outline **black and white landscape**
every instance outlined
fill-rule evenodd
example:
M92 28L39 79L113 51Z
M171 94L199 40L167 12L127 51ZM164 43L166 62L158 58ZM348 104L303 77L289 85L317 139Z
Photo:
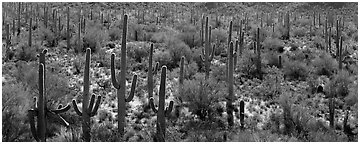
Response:
M123 142L150 142L154 141L181 142L358 142L358 64L358 3L292 2L285 3L217 2L88 2L77 3L68 2L2 2L2 142L36 141L59 142Z

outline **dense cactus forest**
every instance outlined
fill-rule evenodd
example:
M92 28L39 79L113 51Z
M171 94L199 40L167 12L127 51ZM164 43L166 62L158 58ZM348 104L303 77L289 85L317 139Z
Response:
M128 141L137 142L166 141L199 142L210 141L223 142L227 141L240 142L337 142L358 141L357 59L358 37L358 3L239 3L227 2L221 3L199 2L193 3L135 2L131 3L119 2L110 3L104 2L58 3L2 2L2 142L23 141L72 142L86 141L97 142L117 142Z

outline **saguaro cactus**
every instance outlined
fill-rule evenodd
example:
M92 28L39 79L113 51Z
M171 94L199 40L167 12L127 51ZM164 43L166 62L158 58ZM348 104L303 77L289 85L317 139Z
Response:
M67 7L67 31L66 35L67 45L67 50L70 50L70 16L69 7Z
M256 68L258 73L258 77L261 79L262 79L261 64L261 52L260 37L260 31L258 27L257 31L256 40L256 51L257 57Z
M234 61L234 55L235 55L233 51L233 42L231 41L229 45L228 54L228 72L227 70L228 76L228 80L227 78L228 84L228 94L226 106L227 107L228 121L229 127L232 127L234 125L233 110L233 103L232 105L234 98L233 86L234 82L233 79Z
M285 27L286 31L284 39L287 40L289 40L290 36L290 17L289 12L287 12L285 18L284 22L285 20Z
M341 35L340 40L340 41L339 44L340 42L338 55L339 71L340 70L342 69L342 62L343 58L342 57L342 53L343 49L342 48L343 38Z
M245 118L244 113L244 111L245 107L244 102L242 99L240 102L240 120L241 128L244 128L245 123L244 118Z
M159 63L156 63L155 67L153 69L152 65L153 49L153 44L151 44L149 58L148 74L148 81L147 79L148 87L148 92L149 98L153 97L153 86L154 82L153 79L153 75L157 73L157 71Z
M111 77L113 86L117 89L118 107L118 130L122 140L122 136L124 135L125 115L126 108L125 102L130 102L133 98L134 96L136 83L137 79L137 75L134 75L133 78L131 89L129 96L125 99L126 85L126 76L125 78L126 70L126 42L127 26L127 22L128 16L124 14L123 25L123 33L122 37L121 54L121 62L120 66L121 70L119 80L118 82L115 75L115 56L114 52L111 56Z
M210 64L210 63L214 57L215 44L214 46L211 53L210 54L211 43L210 45L211 35L211 26L208 26L208 17L206 17L205 28L205 47L202 55L200 55L200 56L202 60L205 64L205 79L207 79L209 78Z
M29 35L28 46L31 47L32 45L32 17L30 17L29 26Z
M157 112L157 127L156 125L157 132L154 141L165 141L165 131L166 127L165 118L166 117L169 115L172 110L173 106L173 100L172 102L171 100L169 105L165 110L165 92L166 84L165 86L166 78L166 66L163 66L161 70L160 91L159 89L159 105L157 110L154 103L154 97L150 98L150 105L152 109L156 114Z
M87 142L90 142L90 137L91 139L90 132L90 117L92 117L96 114L100 104L101 100L101 95L100 97L99 95L95 103L95 96L96 95L92 95L89 104L89 97L90 77L90 64L91 54L91 50L92 49L88 48L86 50L86 58L84 76L84 88L82 106L82 113L79 109L77 105L76 100L73 100L72 102L75 112L80 116L82 116L82 124L83 136L83 140Z
M39 59L39 81L38 79L39 85L39 94L38 98L35 98L36 104L35 103L35 108L33 109L28 110L28 115L30 126L31 132L36 141L40 141L45 142L46 140L45 133L46 135L46 119L51 119L49 120L55 121L61 124L62 125L67 126L70 124L64 120L59 114L67 111L72 107L68 104L65 108L61 105L58 106L58 109L52 110L48 110L50 109L46 107L45 98L46 93L44 92L46 91L45 86L46 73L45 68L45 55L47 52L46 48L41 54L40 52ZM35 126L35 117L37 117L37 123Z

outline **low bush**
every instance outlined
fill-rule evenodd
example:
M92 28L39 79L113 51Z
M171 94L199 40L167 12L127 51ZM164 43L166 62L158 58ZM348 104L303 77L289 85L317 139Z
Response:
M266 37L267 38L263 41L262 46L263 46L265 50L272 51L278 51L278 49L282 49L284 47L284 43L280 40L276 38Z
M303 27L296 27L290 32L292 32L291 36L297 37L300 38L298 37L302 37L306 36L307 30L308 32L307 28Z
M30 133L30 128L28 124L27 112L34 104L31 92L24 84L20 82L21 83L14 83L3 85L2 94L2 142L28 141L32 141L32 137Z
M246 76L251 77L255 77L257 72L256 67L256 61L257 57L255 53L252 52L254 51L248 50L244 50L242 55L239 60L238 66L238 70L243 74Z
M172 57L169 51L167 50L165 51L156 51L154 54L154 60L155 62L159 62L159 66L167 65L165 66L169 67L172 66Z
M109 39L111 41L113 41L120 40L122 36L122 32L118 27L114 27L108 31Z
M199 119L203 121L207 120L208 121L212 121L216 119L216 115L217 116L222 113L217 113L218 110L222 110L223 109L220 105L216 104L224 100L223 94L224 96L225 92L225 88L223 83L221 82L217 82L213 79L209 78L206 82L204 79L204 75L199 75L192 80L185 80L184 83L183 95L179 97L184 101L184 104L188 106L190 111L191 112L199 117Z
M331 97L335 96L342 99L346 97L349 93L350 92L349 89L350 84L352 84L353 83L352 78L349 74L350 73L344 70L341 70L337 75L333 75L335 76L330 80L330 82L326 84L325 89L327 97Z
M166 47L167 47L172 58L172 65L169 67L167 68L171 69L174 68L178 66L177 64L179 63L182 56L183 56L187 59L191 59L192 55L191 56L191 51L188 45L187 45L182 41L178 39L175 37L171 38L169 38L166 42Z
M321 53L318 57L317 55L316 58L312 60L312 64L314 68L314 73L320 76L321 75L325 75L329 77L335 73L338 67L338 64L336 60L329 54L324 52L325 53Z
M85 52L86 48L91 48L91 51L94 53L96 53L104 44L108 39L108 34L103 30L99 24L95 24L89 23L89 28L88 28L83 36L83 45L82 52Z
M286 61L285 60L283 69L285 77L291 80L306 80L307 76L308 76L309 70L308 65L307 67L305 63L298 61Z

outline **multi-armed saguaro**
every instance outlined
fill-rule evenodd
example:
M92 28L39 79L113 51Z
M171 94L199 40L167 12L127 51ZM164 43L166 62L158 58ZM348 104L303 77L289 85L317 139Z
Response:
M208 17L206 17L205 30L205 47L202 55L200 55L202 60L205 64L205 70L206 76L205 74L205 79L207 79L209 78L210 64L210 63L214 57L215 44L214 46L211 53L210 54L211 43L210 45L211 37L211 26L208 26Z
M133 98L134 96L136 83L137 79L137 75L134 75L133 77L131 89L129 96L127 98L125 97L126 87L126 76L125 78L126 70L126 44L127 26L127 22L128 16L124 14L122 42L121 49L121 59L120 68L121 70L119 80L118 82L115 75L115 56L114 52L111 56L111 77L113 86L117 89L118 107L118 130L122 140L122 136L124 135L125 115L126 107L125 102L130 102Z
M89 97L90 77L90 69L89 71L91 55L91 50L92 49L88 48L86 50L86 58L84 76L84 88L82 106L82 113L79 109L77 105L76 100L73 100L72 103L76 113L80 116L82 116L82 123L83 137L84 141L90 142L90 137L91 139L90 132L90 117L92 117L96 114L100 104L101 100L101 95L100 97L99 95L95 103L95 96L96 95L92 95L89 104Z
M159 89L159 105L157 110L154 103L154 99L152 96L150 99L150 105L152 109L156 114L157 112L157 125L156 127L157 131L155 141L165 141L165 131L166 127L165 118L166 117L169 115L172 110L173 106L173 100L172 102L171 100L169 105L165 110L165 92L166 84L165 86L166 78L166 66L163 66L161 70L160 91Z
M35 103L35 108L33 109L28 110L28 116L30 123L31 132L36 141L40 141L45 142L46 140L46 119L50 119L59 123L65 126L69 125L59 114L67 111L72 107L68 104L65 108L61 105L58 106L58 109L54 110L49 110L46 106L45 91L45 81L46 77L45 73L45 55L47 52L46 48L41 54L40 52L39 59L39 81L38 79L39 85L39 95L37 99L35 97L36 105ZM37 123L35 126L35 115L37 118Z

